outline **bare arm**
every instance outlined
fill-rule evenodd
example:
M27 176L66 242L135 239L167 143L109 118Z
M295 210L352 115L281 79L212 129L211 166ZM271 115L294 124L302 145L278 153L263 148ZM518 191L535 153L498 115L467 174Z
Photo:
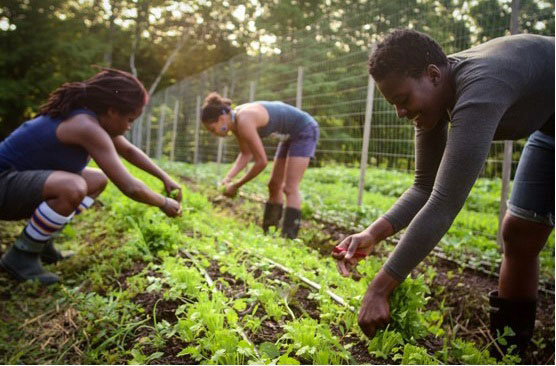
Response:
M166 190L169 194L171 190L177 189L179 193L177 199L181 202L181 189L179 185L173 181L171 177L154 163L144 152L132 144L123 136L117 136L112 139L115 148L118 154L135 166L160 179L164 184Z
M236 159L234 164L224 178L223 183L229 182L241 171L245 168L251 159L252 159L253 155L249 149L248 145L242 140L238 138L238 142L240 150L240 152Z
M256 124L251 114L243 114L241 121L237 121L238 127L238 139L243 141L253 156L254 163L250 170L239 181L235 183L237 189L254 178L265 168L268 162L262 141L257 132Z
M106 131L95 121L91 117L83 115L76 115L69 121L62 123L58 129L57 134L60 140L65 143L77 145L83 147L92 157L100 168L117 187L128 197L139 202L162 208L168 215L173 216L177 215L181 212L181 208L177 202L154 192L145 184L131 175L119 159L116 149L112 140Z

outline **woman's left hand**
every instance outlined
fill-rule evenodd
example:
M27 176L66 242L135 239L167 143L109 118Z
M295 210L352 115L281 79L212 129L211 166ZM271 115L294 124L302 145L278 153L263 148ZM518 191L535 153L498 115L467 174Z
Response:
M227 197L232 198L236 196L239 188L236 184L232 183L228 183L223 193L223 195Z
M362 300L358 315L358 322L361 329L367 337L372 338L376 333L377 329L385 328L390 320L390 311L389 300L392 293L400 282L383 269L381 269L369 285L366 293Z
M169 178L163 181L165 188L165 190L169 196L179 202L183 201L182 200L182 190L180 186L175 182L171 179ZM177 195L173 196L170 194L177 189Z

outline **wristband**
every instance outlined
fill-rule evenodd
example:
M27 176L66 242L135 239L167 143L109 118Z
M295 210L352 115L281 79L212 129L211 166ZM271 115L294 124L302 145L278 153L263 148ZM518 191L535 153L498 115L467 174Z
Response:
M164 198L164 205L160 208L162 209L166 208L166 207L168 204L168 199L165 195Z

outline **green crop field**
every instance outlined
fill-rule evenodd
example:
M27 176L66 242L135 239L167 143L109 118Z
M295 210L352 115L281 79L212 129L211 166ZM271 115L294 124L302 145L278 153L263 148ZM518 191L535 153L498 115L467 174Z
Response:
M215 177L214 166L190 166L178 164L172 166L173 174L184 179L183 217L169 220L159 209L146 207L126 198L112 184L100 198L101 203L77 218L58 240L59 246L77 251L76 256L49 269L62 275L62 283L46 289L31 283L17 283L2 274L0 278L2 305L0 333L0 362L5 363L26 363L235 364L355 364L368 363L423 364L495 364L488 350L492 341L471 329L475 321L482 330L488 318L485 296L462 267L443 265L433 258L423 265L394 292L391 302L391 324L369 341L357 326L357 312L367 285L384 262L385 255L373 255L358 265L359 279L341 277L329 252L333 241L314 241L322 224L309 218L317 212L341 224L364 225L384 209L409 181L404 174L375 189L370 182L379 182L378 175L369 179L368 209L351 211L352 217L334 215L343 194L352 187L354 172L347 170L345 175L333 175L331 171L310 169L304 182L306 223L302 239L286 240L274 234L265 236L259 226L249 216L261 203L241 198L234 201L218 201L213 193L199 190L191 176L210 187L208 177ZM553 351L554 322L549 320L553 304L540 317L544 323L535 332L535 347L527 357L529 362L545 363ZM2 225L2 245L7 247L22 227L18 225ZM158 181L140 171L130 168L135 175L153 187L159 187ZM249 186L253 193L263 194L264 175L257 183ZM517 356L507 355L501 363L516 363ZM460 295L469 297L464 309L458 302ZM490 192L483 193L487 207ZM549 296L542 302L551 304ZM335 191L336 199L328 196Z

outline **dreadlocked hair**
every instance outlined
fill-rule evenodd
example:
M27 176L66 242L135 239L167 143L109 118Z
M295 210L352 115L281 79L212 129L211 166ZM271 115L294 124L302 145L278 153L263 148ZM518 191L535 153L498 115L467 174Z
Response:
M69 115L70 111L80 108L85 108L94 112L98 115L105 114L111 107L121 114L126 114L134 112L146 105L148 101L148 94L142 83L135 77L131 74L120 70L108 68L103 68L100 72L84 82L75 82L65 83L49 95L48 101L40 107L39 115L47 115L53 118L63 118Z
M396 29L386 36L383 41L378 44L376 49L369 59L369 73L377 81L381 81L391 73L394 73L415 78L419 77L424 72L428 65L433 64L439 67L448 64L447 57L438 43L426 34L410 29Z
M213 123L217 121L220 115L231 112L231 100L223 97L216 92L211 92L204 100L201 112L201 119L203 123L208 124Z

